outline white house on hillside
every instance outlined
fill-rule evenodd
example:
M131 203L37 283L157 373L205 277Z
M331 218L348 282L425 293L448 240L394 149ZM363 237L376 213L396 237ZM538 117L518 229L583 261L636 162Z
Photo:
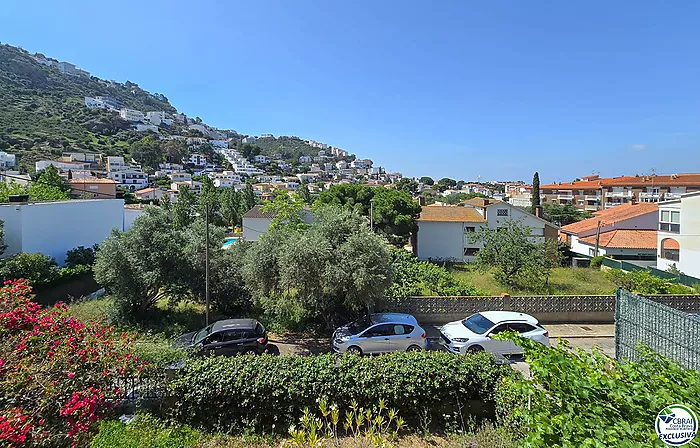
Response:
M659 213L659 226L657 242L658 252L657 269L665 270L673 264L682 272L693 277L700 277L700 191L681 195L679 199L658 203Z

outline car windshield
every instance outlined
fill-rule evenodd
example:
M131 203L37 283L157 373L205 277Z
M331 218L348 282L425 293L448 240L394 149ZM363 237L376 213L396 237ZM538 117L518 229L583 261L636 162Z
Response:
M358 334L368 328L373 324L369 317L364 317L347 325L347 330L353 335Z
M494 323L482 315L477 313L462 321L462 324L468 329L474 333L479 334L483 334L487 331L494 326Z
M213 324L211 324L198 332L195 334L192 340L194 344L196 344L200 342L210 334L212 330Z

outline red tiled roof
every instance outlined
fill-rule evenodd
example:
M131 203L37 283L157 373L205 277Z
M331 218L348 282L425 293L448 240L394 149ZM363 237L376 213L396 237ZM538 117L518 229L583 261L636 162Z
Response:
M564 226L561 230L567 233L576 234L594 229L598 226L598 221L601 221L601 225L608 225L650 213L654 213L658 212L658 205L655 203L627 203L597 212L594 217Z
M601 233L599 239L599 246L609 248L651 249L656 249L657 245L657 230L635 230L619 229ZM595 245L596 235L580 238L579 242L591 245Z
M449 222L485 222L484 218L474 208L470 207L446 206L427 206L423 207L418 221Z
M118 183L111 179L92 177L87 177L83 178L72 179L68 180L68 184L79 184L77 185L84 184L114 184Z
M586 176L577 181L562 183L554 183L540 186L541 190L596 189L604 188L612 186L644 187L649 186L667 187L672 186L691 186L700 187L700 173L681 173L683 174L661 175L646 175L624 176L609 178L599 178L590 176Z

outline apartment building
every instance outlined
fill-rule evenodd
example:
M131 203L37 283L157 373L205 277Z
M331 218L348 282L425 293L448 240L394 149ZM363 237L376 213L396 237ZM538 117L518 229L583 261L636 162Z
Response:
M131 191L134 191L142 189L148 186L149 182L148 174L144 173L139 169L123 169L118 171L112 171L108 173L108 177L117 183L118 186L126 188Z
M658 206L657 263L657 269L666 270L673 265L683 273L694 277L700 277L700 192L681 194L677 199L660 202Z
M9 167L14 167L16 163L16 158L15 154L11 154L3 151L0 151L0 168L5 169Z
M652 261L656 259L656 249L658 214L658 205L654 203L638 203L634 202L621 205L596 212L594 217L564 226L561 230L560 238L574 253L587 257L598 255L604 255L623 260L643 260Z
M130 121L144 121L145 117L142 111L125 108L120 109L120 117L125 120Z
M636 202L650 202L654 203L664 200L678 199L684 193L700 191L700 174L684 174L636 176L623 176L612 178L601 178L597 175L587 176L573 182L548 184L540 187L542 202L574 205L581 210L592 212L624 204Z
M68 179L68 184L71 190L71 197L86 199L92 198L105 199L116 198L116 187L117 183L113 180L91 176L83 176L83 177Z

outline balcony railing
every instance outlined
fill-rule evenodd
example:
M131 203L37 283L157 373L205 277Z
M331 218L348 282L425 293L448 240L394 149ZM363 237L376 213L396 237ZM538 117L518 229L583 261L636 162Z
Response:
M557 199L562 200L573 200L573 197L575 197L571 194L559 194L558 196L557 194Z
M630 198L634 195L632 191L627 191L625 192L608 192L605 197L619 197L623 198L625 197Z
M639 195L640 199L645 198L652 199L656 199L658 200L661 196L662 195L658 192L641 192Z
M587 201L601 201L602 197L599 195L585 195L584 198Z
M663 198L668 200L671 199L678 199L680 198L682 193L665 193Z

